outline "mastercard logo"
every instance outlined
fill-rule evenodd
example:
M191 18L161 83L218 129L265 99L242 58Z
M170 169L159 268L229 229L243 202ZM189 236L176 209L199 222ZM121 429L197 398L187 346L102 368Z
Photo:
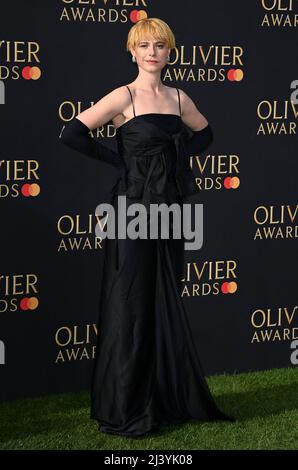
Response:
M237 290L237 283L233 281L231 282L224 282L221 287L221 292L224 294L232 294L236 292Z
M224 187L227 189L237 189L239 187L240 183L240 179L237 177L226 177L224 180Z
M35 297L24 297L20 302L20 309L23 310L34 310L38 307L39 303L38 299Z
M132 10L130 14L130 19L132 23L136 23L138 21L142 19L147 18L147 12L144 10Z
M242 80L244 75L243 71L240 69L230 69L227 73L227 77L229 81L237 81L237 82Z
M41 75L41 71L39 67L35 66L31 67L29 66L25 66L22 70L22 77L26 80L30 80L30 79L34 80L38 80L39 79Z
M40 186L36 183L31 183L33 184L26 183L28 184L24 184L21 188L21 193L26 197L33 196L37 196L40 192Z

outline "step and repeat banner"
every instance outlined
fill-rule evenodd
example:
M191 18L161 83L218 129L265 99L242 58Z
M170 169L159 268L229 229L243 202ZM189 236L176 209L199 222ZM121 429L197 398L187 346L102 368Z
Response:
M204 209L204 241L201 250L185 252L184 275L180 284L180 291L206 375L251 371L279 367L296 367L298 360L297 229L298 214L297 195L298 156L297 133L298 98L297 42L298 0L197 1L193 0L13 0L0 5L0 104L1 127L0 168L1 240L0 289L0 360L1 398L5 400L57 392L84 390L89 388L98 332L97 325L105 241L96 237L95 207L102 202L108 202L115 175L109 166L63 146L59 138L64 125L113 89L135 80L138 70L126 48L127 33L140 18L159 17L168 23L176 36L176 48L171 51L170 62L161 72L164 84L186 91L212 126L215 137L212 145L200 155L190 155L189 160ZM115 128L111 122L91 132L94 137L116 151Z

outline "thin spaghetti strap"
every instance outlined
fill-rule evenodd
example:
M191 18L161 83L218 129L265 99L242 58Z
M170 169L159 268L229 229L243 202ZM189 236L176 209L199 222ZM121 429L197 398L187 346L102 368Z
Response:
M135 111L133 100L132 95L130 88L126 85L127 89L128 88L130 95L133 109L134 117L136 116Z
M179 106L179 111L181 117L181 111L180 96L179 90L180 89L176 88L178 94Z

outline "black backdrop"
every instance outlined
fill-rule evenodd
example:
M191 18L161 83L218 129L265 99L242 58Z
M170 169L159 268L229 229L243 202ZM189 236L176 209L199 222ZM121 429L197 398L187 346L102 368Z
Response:
M291 366L291 342L298 337L297 314L297 106L291 83L298 78L296 52L298 0L260 1L128 0L11 1L1 5L0 29L1 131L0 201L1 207L0 337L1 398L8 399L57 392L81 390L89 387L96 333L104 244L96 248L94 211L98 203L108 200L114 176L109 167L62 146L58 136L65 123L116 87L130 82L136 77L137 69L125 47L129 28L141 17L158 17L166 21L175 33L178 48L171 53L171 62L162 75L165 84L183 89L190 95L212 126L215 138L213 144L203 155L189 157L204 207L204 245L200 251L185 253L185 278L181 283L181 292L193 329L193 333L207 375ZM109 122L94 135L116 150L115 130Z

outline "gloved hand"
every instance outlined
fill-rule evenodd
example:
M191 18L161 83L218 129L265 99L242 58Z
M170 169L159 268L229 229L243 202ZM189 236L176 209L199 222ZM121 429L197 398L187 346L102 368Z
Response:
M110 149L93 138L89 134L90 129L81 121L75 118L66 125L59 136L63 144L84 154L120 169L124 168L124 164L123 160L118 153Z
M198 131L193 131L192 130L193 134L189 140L187 140L186 144L186 148L188 155L195 155L202 151L206 150L213 140L213 133L210 125L209 123L206 127Z

